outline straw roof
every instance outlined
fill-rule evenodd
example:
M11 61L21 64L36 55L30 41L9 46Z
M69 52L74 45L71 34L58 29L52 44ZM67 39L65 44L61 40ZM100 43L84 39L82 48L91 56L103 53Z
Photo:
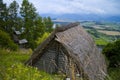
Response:
M104 80L104 78L106 74L106 65L104 57L99 51L90 35L77 23L72 23L65 26L61 27L55 29L47 39L40 45L39 45L33 53L31 57L26 63L29 65L34 65L34 64L37 60L37 58L43 55L42 52L50 42L50 41L54 40L58 42L64 46L68 52L68 54L66 55L68 55L75 61L79 68L80 66L84 72L88 76L89 80Z

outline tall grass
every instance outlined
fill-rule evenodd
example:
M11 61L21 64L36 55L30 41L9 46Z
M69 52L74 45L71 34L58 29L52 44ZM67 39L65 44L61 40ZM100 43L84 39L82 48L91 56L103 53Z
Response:
M63 80L64 77L60 75L50 75L42 71L38 70L38 69L33 67L27 66L24 65L24 62L28 59L32 52L31 50L25 51L22 50L21 52L21 50L17 51L12 51L4 49L0 49L0 80ZM109 68L108 71L108 75L105 80L120 80L120 68Z
M28 66L26 66L25 67L24 62L29 58L31 50L29 53L29 50L26 54L22 51L12 51L4 49L0 49L0 80L63 80L57 76L50 75L42 71L40 71L36 68Z
M109 68L108 71L108 75L105 80L120 80L120 68Z

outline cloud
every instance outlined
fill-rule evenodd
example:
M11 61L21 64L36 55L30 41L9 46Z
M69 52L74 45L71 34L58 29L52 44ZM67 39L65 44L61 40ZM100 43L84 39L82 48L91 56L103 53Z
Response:
M46 0L42 0L34 2L33 0L29 0L35 4L37 4L38 10L39 11L41 12L39 13L55 13L59 14L60 12L60 14L65 13L71 13L86 14L120 14L120 9L119 11L120 7L119 4L117 0L59 0L61 1L57 0L48 0L50 1Z
M106 14L113 15L120 15L120 4L119 6L120 1L116 0L29 0L30 2L34 4L34 5L37 9L38 12L42 14L43 13L61 14L68 13L84 14L104 14L108 15ZM14 0L3 0L7 3L9 3L13 1ZM16 1L21 3L22 1L23 0L18 0Z

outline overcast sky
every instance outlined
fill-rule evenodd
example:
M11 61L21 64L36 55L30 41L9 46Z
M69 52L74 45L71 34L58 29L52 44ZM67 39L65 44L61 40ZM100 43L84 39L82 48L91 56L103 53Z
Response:
M36 8L37 8L37 12L41 13L39 14L48 13L60 14L69 13L84 14L100 14L115 15L120 15L120 0L29 0L29 2L33 3ZM9 3L13 1L14 0L3 0L4 2L9 4ZM20 4L21 4L22 0L15 0Z

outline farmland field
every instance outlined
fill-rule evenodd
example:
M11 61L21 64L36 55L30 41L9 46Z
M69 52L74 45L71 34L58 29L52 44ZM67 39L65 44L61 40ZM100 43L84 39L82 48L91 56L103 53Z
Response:
M108 35L116 36L114 35L120 35L120 32L116 31L112 31L102 30L97 30L98 32Z
M81 23L81 24L88 33L92 36L95 41L96 44L100 46L100 45L103 46L104 44L104 47L107 43L112 42L120 38L120 23L114 23L106 22L102 22L88 21L84 22L86 21L82 22Z
M104 28L99 25L96 25L92 27L96 29L100 29L104 30L106 28Z

